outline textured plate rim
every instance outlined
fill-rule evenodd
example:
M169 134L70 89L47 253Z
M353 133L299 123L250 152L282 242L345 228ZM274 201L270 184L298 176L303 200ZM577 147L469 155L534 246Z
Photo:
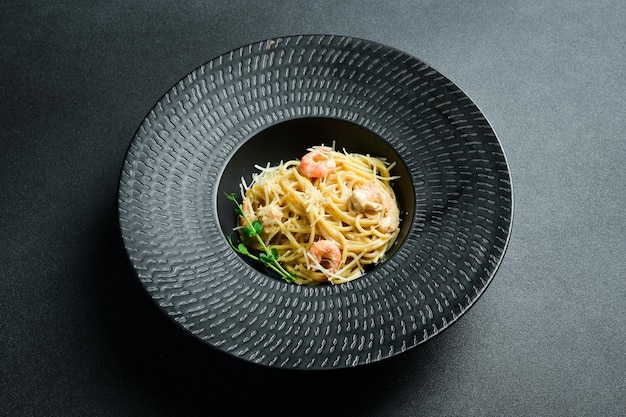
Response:
M410 349L431 339L442 331L449 328L474 305L483 294L494 278L502 263L510 241L513 223L514 203L513 184L509 161L505 153L500 140L493 127L475 101L455 83L424 61L396 48L373 41L353 37L336 35L306 34L308 35L294 35L268 39L255 42L242 46L239 50L251 46L263 44L278 39L282 39L314 37L339 37L375 45L418 60L450 82L463 94L480 113L492 132L504 160L508 177L508 185L510 196L509 216L506 233L506 238L502 246L500 255L489 276L485 279L481 288L472 299L468 301L462 311L447 322L447 324L437 331L430 334L407 348ZM121 202L123 198L122 194L122 180L124 171L120 175L120 181L118 201L118 212L121 219L124 215ZM297 366L291 368L300 369L335 369L347 367L352 367L348 363L339 366L304 368ZM134 268L136 268L136 264L129 250L128 241L122 231L126 252ZM255 363L276 368L276 364L269 364L247 359L232 352L225 352L231 354L235 357ZM234 49L209 60L204 65L232 53L239 49ZM390 355L365 363L372 363L396 355L401 352L395 352ZM148 114L158 105L171 90L170 88L157 102ZM169 315L167 309L157 303L162 311ZM174 321L186 330L190 330L186 327L174 319ZM184 76L172 89L186 78ZM140 127L133 138L133 143L137 135ZM364 365L363 361L355 365ZM128 150L125 158L129 157ZM147 114L144 121L148 118Z

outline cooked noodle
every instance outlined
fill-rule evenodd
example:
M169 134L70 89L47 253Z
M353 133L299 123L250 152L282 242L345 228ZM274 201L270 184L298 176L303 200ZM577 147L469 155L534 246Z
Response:
M385 160L367 155L339 152L326 147L315 147L310 149L307 161L291 160L272 167L256 167L261 171L254 175L251 185L242 184L244 212L252 219L259 220L263 226L261 236L268 245L277 249L280 255L279 260L287 270L296 274L295 284L315 284L328 281L337 284L352 280L362 275L365 266L380 262L398 234L399 213L394 192L390 183L394 179L389 172L394 167ZM316 178L305 175L305 162L318 169L330 161L334 165L322 178ZM246 240L250 247L254 248L254 241Z

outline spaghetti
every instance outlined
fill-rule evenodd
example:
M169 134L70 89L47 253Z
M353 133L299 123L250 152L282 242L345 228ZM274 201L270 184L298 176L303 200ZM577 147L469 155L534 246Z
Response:
M254 175L250 186L242 181L242 211L251 220L261 222L260 238L280 254L278 259L285 269L297 276L292 282L309 285L327 282L338 284L352 280L362 275L365 266L380 262L399 233L400 212L390 182L396 178L389 174L394 165L385 160L367 155L339 152L324 146L316 146L299 160L291 160L275 166L256 167L261 171ZM258 243L241 234L242 238L250 248L258 250ZM246 226L242 216L240 230Z

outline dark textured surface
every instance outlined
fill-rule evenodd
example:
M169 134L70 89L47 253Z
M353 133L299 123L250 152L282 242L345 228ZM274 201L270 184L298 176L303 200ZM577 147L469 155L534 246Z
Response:
M624 2L415 1L379 2L235 2L110 2L88 5L83 2L6 2L0 6L1 71L0 234L0 415L16 416L223 415L329 415L396 416L425 415L618 416L625 415L625 286L626 220L624 186L626 182L623 110L625 106ZM362 367L324 372L283 371L250 364L205 346L176 326L154 304L134 275L119 238L116 206L118 178L130 140L149 109L177 81L212 57L250 42L295 33L334 33L380 41L423 59L451 79L481 107L506 150L515 189L515 225L504 260L488 289L462 319L432 340L393 358Z
M142 123L128 151L121 178L119 204L121 228L129 256L143 285L161 308L190 333L214 347L251 362L280 368L331 369L369 364L405 351L436 335L458 319L480 297L500 264L509 236L513 201L508 167L501 147L486 119L464 93L442 75L418 59L390 47L362 39L329 35L302 35L261 41L227 52L190 73L165 94ZM218 204L231 189L219 189L223 174L247 141L274 125L303 118L316 118L321 125L332 117L370 130L399 154L398 164L404 164L413 207L405 208L399 247L382 265L355 281L337 286L300 287L281 282L253 269L231 250L224 236L236 225L235 219L221 231ZM270 135L259 145L258 158L262 158L264 147L273 149L272 163L292 158L290 146L276 147ZM359 143L362 149L347 148L349 152L375 153L374 144ZM248 169L271 161L252 159ZM342 137L332 137L336 144L342 150Z

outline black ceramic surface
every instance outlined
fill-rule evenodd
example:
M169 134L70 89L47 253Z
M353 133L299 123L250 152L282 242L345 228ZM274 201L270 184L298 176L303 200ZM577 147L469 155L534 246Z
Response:
M152 298L174 321L208 345L248 361L274 367L306 369L328 369L357 366L388 358L426 341L452 324L478 299L493 278L503 256L509 238L513 204L509 169L498 139L480 110L454 83L415 57L378 43L348 37L315 35L278 38L247 45L209 61L178 82L150 111L131 142L121 176L119 195L119 215L124 243L137 275ZM300 156L308 146L334 141L338 148L384 156L398 162L395 174L402 175L395 185L403 215L400 236L388 259L359 279L345 284L308 287L287 284L248 263L230 248L225 238L235 224L232 206L223 193L236 191L241 176L250 176L256 165Z

